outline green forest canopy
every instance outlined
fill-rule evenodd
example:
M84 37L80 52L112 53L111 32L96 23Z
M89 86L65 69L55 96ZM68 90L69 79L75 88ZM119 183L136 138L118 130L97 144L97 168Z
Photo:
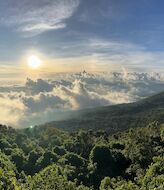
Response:
M18 130L9 127L3 126L0 127L0 177L1 181L0 185L0 189L8 190L53 190L51 189L60 190L90 190L94 189L107 190L152 190L156 189L160 190L164 190L164 125L154 122L143 128L132 128L127 131L121 132L117 132L111 135L105 131L101 130L91 130L74 132L70 133L54 128L56 127L43 126Z

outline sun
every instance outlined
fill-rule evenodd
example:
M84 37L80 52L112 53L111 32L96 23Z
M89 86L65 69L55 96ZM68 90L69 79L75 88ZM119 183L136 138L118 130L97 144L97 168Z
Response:
M41 65L41 61L36 55L32 55L28 57L27 62L28 66L33 69L36 69L40 67Z

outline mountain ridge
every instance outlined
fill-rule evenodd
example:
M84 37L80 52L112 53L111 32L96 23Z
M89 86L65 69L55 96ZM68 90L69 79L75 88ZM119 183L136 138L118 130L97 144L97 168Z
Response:
M160 123L164 122L164 92L160 93L143 99L137 102L125 104L121 104L109 106L94 108L87 109L78 111L73 111L72 114L72 118L68 118L64 120L60 121L54 121L47 123L45 124L49 126L54 126L58 128L70 131L82 129L104 129L110 132L120 131L135 127L141 127L145 126L154 121L158 121ZM71 111L70 114L71 116Z

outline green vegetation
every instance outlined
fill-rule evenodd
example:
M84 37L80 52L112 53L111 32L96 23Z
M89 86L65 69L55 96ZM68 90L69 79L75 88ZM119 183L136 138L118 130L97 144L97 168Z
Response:
M156 189L160 190L164 190L164 125L158 123L158 122L154 122L143 128L132 128L126 131L112 134L102 130L94 130L79 131L70 133L48 126L38 126L21 130L17 130L10 127L0 126L0 189L5 190L92 190L152 190Z

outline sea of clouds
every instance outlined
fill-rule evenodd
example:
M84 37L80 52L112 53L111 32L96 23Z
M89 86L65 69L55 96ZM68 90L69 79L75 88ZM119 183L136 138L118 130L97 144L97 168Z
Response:
M124 70L121 74L116 72L110 73L105 73L93 74L84 72L72 74L57 74L51 77L52 79L41 79L33 80L28 78L24 85L4 85L0 87L0 107L1 111L0 118L0 123L18 127L27 127L32 125L41 124L49 121L65 119L67 111L94 107L133 102L154 94L164 90L164 75L157 73L128 73Z

